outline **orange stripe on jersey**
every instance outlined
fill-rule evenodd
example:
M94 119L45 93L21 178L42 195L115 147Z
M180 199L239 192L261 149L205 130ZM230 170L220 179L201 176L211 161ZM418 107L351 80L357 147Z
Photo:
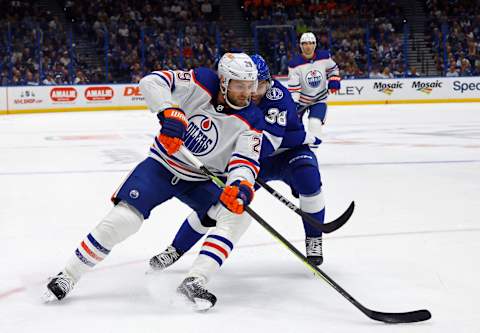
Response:
M214 248L221 252L225 257L226 258L228 258L228 252L220 246L214 243L210 242L206 242L202 245L205 246L206 246Z
M172 74L167 71L161 71L163 74L167 76L169 80L171 85L172 85L173 81L173 77Z
M82 247L88 254L89 255L96 260L99 261L103 260L104 259L98 256L91 250L88 247L83 240L81 244Z
M238 164L244 164L252 168L255 172L257 175L259 172L259 168L257 167L252 163L248 161L244 160L234 160L230 162L229 161L228 166L232 166Z

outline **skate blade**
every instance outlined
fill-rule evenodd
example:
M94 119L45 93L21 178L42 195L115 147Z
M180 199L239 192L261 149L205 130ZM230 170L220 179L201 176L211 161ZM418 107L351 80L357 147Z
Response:
M48 288L41 297L41 301L44 303L49 303L54 302L59 300L57 298Z
M196 298L195 297L193 301L186 296L185 294L177 292L177 294L183 301L184 305L193 310L197 312L205 312L209 310L209 309L213 307L212 303L208 301L203 299Z
M198 312L205 312L209 310L209 309L213 307L213 305L210 301L202 299L194 298L193 309Z

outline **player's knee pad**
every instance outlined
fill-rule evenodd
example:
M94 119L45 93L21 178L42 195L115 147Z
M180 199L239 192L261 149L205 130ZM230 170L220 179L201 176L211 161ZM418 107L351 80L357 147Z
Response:
M314 214L312 213L317 213L324 209L325 207L325 201L323 191L322 192L320 188L319 192L315 193L311 195L304 195L300 194L299 198L301 210L307 213Z
M206 234L210 228L209 224L211 223L210 218L206 215L200 219L197 213L198 212L193 211L187 218L187 220L192 229L198 233L202 234Z
M237 242L248 228L251 222L251 216L245 212L241 214L236 214L231 212L220 204L217 204L218 209L216 209L215 219L217 222L216 227L212 233L214 233L227 239L234 244Z
M129 204L123 201L120 202L120 203L113 207L111 211L105 217L95 228L92 232L92 236L109 249L127 238L139 230L143 221L143 217L141 213Z
M293 182L292 184L296 192L297 192L301 195L312 195L321 191L321 186L322 186L320 174L317 163L316 165L307 164L301 165L293 169L292 174Z

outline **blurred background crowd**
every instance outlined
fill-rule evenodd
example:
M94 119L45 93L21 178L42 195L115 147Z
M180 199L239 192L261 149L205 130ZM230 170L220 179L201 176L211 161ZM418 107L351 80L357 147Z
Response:
M340 68L342 78L383 78L429 76L465 76L480 75L480 1L454 0L391 0L387 2L379 0L350 1L342 0L254 0L234 1L206 0L159 0L155 1L121 0L99 0L95 1L63 0L18 1L0 0L0 85L33 85L137 82L147 72L160 69L188 69L199 66L213 67L216 60L226 51L260 52L267 59L274 73L284 75L288 73L288 61L298 50L298 36L306 31L313 31L317 37L317 49L329 50Z

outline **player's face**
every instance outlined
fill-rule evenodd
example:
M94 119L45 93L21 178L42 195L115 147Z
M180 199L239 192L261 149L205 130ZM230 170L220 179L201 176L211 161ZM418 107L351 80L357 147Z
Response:
M255 91L252 95L252 99L255 104L259 104L261 100L264 96L268 88L268 84L269 85L267 80L262 80L258 82L258 86L256 92Z
M300 44L301 49L303 54L308 57L313 55L316 46L315 43L311 42L304 42Z
M250 99L255 88L255 81L231 80L230 79L228 86L227 94L230 102L237 106L242 107L248 106Z

